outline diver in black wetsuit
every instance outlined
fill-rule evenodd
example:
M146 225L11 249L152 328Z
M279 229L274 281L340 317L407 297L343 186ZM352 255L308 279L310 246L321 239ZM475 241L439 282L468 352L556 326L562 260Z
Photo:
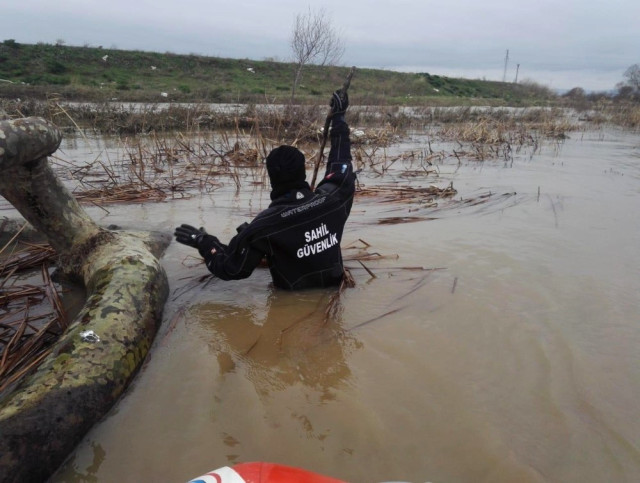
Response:
M331 99L331 145L324 177L313 192L306 180L304 155L296 148L284 145L272 150L265 160L271 184L271 204L250 223L239 226L236 234L226 246L202 229L183 224L174 231L177 242L196 248L204 259L209 270L223 280L243 279L251 275L262 259L266 257L275 287L291 290L338 285L342 280L344 271L340 245L344 227L353 203L356 176L353 172L349 131L345 116L349 101L346 92L336 91Z

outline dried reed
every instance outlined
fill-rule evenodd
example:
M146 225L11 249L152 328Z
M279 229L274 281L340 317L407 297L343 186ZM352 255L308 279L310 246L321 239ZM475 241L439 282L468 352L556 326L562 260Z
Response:
M67 318L58 290L50 278L48 267L54 255L54 251L50 246L42 244L25 244L0 260L0 393L13 386L42 360L48 353L52 345L67 326ZM25 284L18 285L17 274L40 267L42 281L41 285ZM6 244L0 252L9 251Z
M122 139L121 152L113 159L107 154L83 166L57 157L52 160L60 176L75 183L74 193L79 201L100 206L109 203L144 203L189 198L194 191L212 191L230 182L238 191L244 183L267 186L263 161L273 146L284 143L296 145L306 151L307 159L315 159L322 116L325 111L317 106L276 108L251 106L220 112L207 105L171 106L165 109L158 106L86 105L63 106L57 99L41 106L25 103L14 110L22 115L43 115L72 130L81 132L144 133L149 135ZM452 199L457 192L452 185L442 188L432 184L421 186L417 184L431 175L438 176L438 164L448 159L482 161L493 159L513 159L513 153L527 146L537 150L544 139L562 140L575 127L557 110L523 110L519 112L468 108L446 109L362 109L353 110L352 125L378 125L375 129L352 129L355 166L372 177L383 177L392 172L405 179L417 180L416 186L391 184L368 187L361 186L356 196L383 204L418 205L423 208L437 208L439 199ZM56 288L48 275L47 265L55 254L48 245L30 245L3 258L0 267L0 392L14 384L43 358L56 338L66 327L67 319ZM344 250L344 261L358 263L346 269L343 283L331 299L325 311L325 320L336 317L341 298L346 288L355 284L351 271L363 270L374 279L378 270L436 270L419 267L371 268L369 264L398 256L370 252L368 244L360 239L361 247L347 246ZM431 136L426 149L390 155L386 149L405 135L400 129L423 129L426 124L435 139L457 143L457 148L433 150ZM16 274L39 265L41 269L42 285L17 285ZM380 224L406 223L427 220L432 217L403 215L377 219ZM485 203L490 198L482 196L458 202L470 205ZM365 321L350 330L373 322Z

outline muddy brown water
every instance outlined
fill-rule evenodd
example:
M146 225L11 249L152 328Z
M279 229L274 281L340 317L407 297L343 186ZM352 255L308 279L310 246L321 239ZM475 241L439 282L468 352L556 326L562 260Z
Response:
M424 482L637 481L640 468L640 135L614 130L575 132L561 144L549 143L533 156L524 149L510 161L445 161L437 165L438 178L406 179L397 174L380 179L363 172L360 180L368 186L390 182L454 184L458 200L475 200L483 203L440 202L439 206L384 204L369 198L357 199L342 244L354 244L390 257L366 264L374 278L356 261L348 262L357 285L343 293L332 317L324 317L333 290L288 293L274 290L264 268L245 281L225 282L210 278L200 283L198 277L207 273L189 248L172 243L163 259L172 287L163 322L149 359L125 396L87 436L50 481L55 482L186 481L211 469L246 461L268 461L297 466L352 482L399 481ZM236 227L268 204L268 194L253 185L240 191L222 189L181 201L87 209L98 222L132 228L170 231L180 223L200 224L227 241ZM415 134L393 150L426 150L427 139ZM379 224L379 219L411 216L431 219L411 223ZM64 156L82 156L86 147L68 144Z

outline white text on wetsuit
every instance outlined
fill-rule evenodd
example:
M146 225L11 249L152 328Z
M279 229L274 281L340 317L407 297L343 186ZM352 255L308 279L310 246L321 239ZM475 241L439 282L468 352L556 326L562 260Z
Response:
M321 224L320 226L312 230L304 232L304 235L306 244L297 250L297 257L300 258L311 256L321 252L333 246L338 244L337 234L331 234L325 224ZM310 243L316 240L320 240L314 243Z

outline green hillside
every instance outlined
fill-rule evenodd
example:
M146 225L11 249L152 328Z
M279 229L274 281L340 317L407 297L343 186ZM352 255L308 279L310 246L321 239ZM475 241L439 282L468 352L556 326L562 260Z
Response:
M252 103L289 101L294 69L293 64L265 60L233 59L177 54L44 44L22 44L6 39L0 45L0 98L23 97L46 98L54 95L69 100L106 100L116 98L122 101L159 101L248 102ZM504 105L541 104L555 97L549 89L533 84L519 84L450 78L427 73L403 73L372 69L358 69L349 94L361 104L412 104L428 102L436 104L485 104ZM349 67L329 67L309 66L304 69L302 81L296 97L298 102L322 102L330 91L341 84Z

